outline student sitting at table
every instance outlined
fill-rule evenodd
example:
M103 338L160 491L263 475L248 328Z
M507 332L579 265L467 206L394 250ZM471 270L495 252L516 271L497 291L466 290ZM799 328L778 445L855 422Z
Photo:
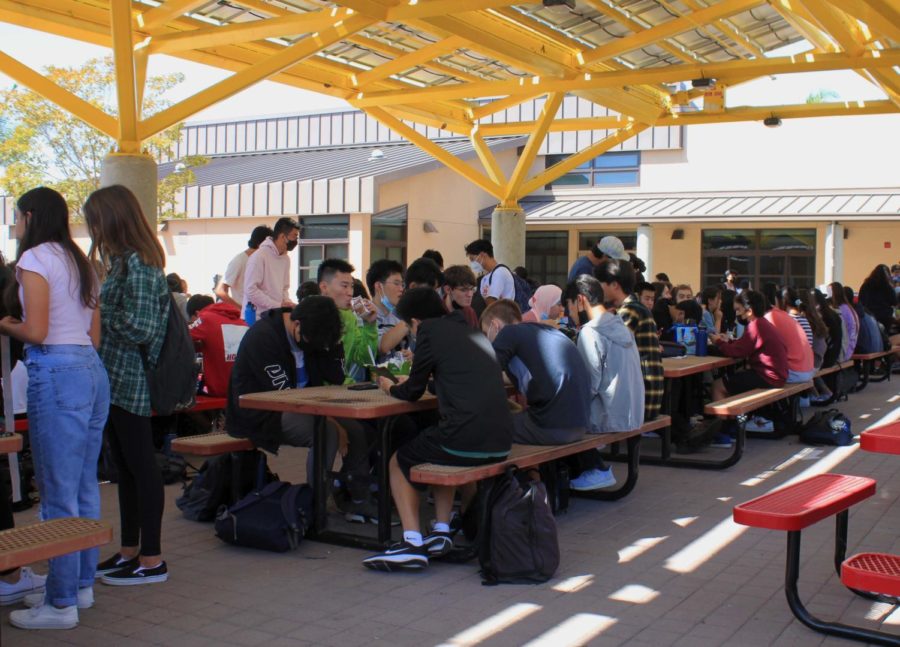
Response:
M400 400L415 401L422 397L432 378L441 416L439 423L420 432L393 455L390 461L391 492L403 526L403 540L383 552L362 560L365 567L386 571L424 569L430 559L442 556L453 547L449 526L455 488L433 486L436 520L432 533L423 538L420 525L418 492L426 487L409 481L412 466L425 463L462 466L476 466L506 459L510 450L513 424L506 397L501 370L490 343L484 335L468 327L460 311L447 314L441 299L432 288L409 289L401 298L396 310L399 317L408 323L417 341L410 377L397 385L381 376L378 381L383 391Z
M787 350L785 343L775 327L765 318L766 308L765 297L760 293L749 289L743 291L734 298L735 316L746 326L744 334L738 340L731 340L723 334L710 334L710 341L715 344L724 356L736 358L747 358L751 369L736 372L714 381L711 394L714 401L759 388L783 387L788 377L788 367Z
M243 408L238 403L242 394L343 383L344 378L340 340L340 316L333 300L322 296L309 296L295 308L274 308L264 313L242 338L231 374L226 411L225 429L231 436L249 439L255 447L277 454L280 445L312 448L315 423L314 415L283 413ZM359 514L378 519L376 509L368 490L368 446L365 434L356 427L346 426L348 450L343 460L341 481L349 484L351 501L337 501L346 514ZM332 465L338 448L337 427L329 420L327 431L326 466ZM312 475L312 452L308 452L307 475Z
M534 445L554 445L571 443L583 438L589 423L590 377L587 367L570 339L555 328L537 323L523 323L520 308L513 300L501 299L490 304L482 314L480 326L492 343L499 363L519 392L526 396L529 408L514 415L513 442Z
M353 381L366 381L368 377L365 366L374 364L378 350L377 311L374 305L369 299L361 298L352 308L354 281L352 274L354 267L346 261L339 259L327 259L318 266L317 279L321 295L332 299L337 307L341 321L341 342L343 349L346 376Z
M634 290L634 292L640 304L642 304L648 311L652 311L656 298L656 291L652 283L641 281L636 283Z
M444 282L444 276L439 267L432 259L426 258L419 258L412 262L407 269L406 276L407 285L408 289L427 287L437 291Z
M192 295L187 304L187 311L189 319L189 332L196 348L203 356L203 379L208 395L214 397L226 397L232 368L240 342L248 328L247 323L241 319L239 309L230 303L224 302L214 303L211 297L204 295Z
M480 330L478 316L472 307L472 303L476 290L477 279L471 269L464 265L453 265L444 270L444 283L442 288L444 304L448 312L458 310L462 312L467 324L475 330Z
M795 383L811 381L815 372L813 351L806 334L799 322L785 310L780 291L774 283L767 283L763 286L766 311L764 316L775 328L785 345L787 356L787 363L788 373L785 383Z
M602 283L593 277L581 275L567 285L564 296L571 318L585 322L578 333L577 348L589 371L590 433L602 433L637 429L643 424L645 400L640 357L635 339L620 317L604 306L605 298ZM592 490L615 485L615 480L610 469L605 466L596 450L590 450L575 457L580 474L569 483L573 490ZM623 261L607 261L619 264Z
M700 301L703 311L702 313L701 324L705 326L708 332L720 332L722 329L723 314L722 305L722 289L716 286L705 287L701 293Z
M380 259L371 265L366 275L366 282L370 291L374 296L374 304L377 310L376 320L378 335L378 347L377 358L379 363L385 361L394 353L402 353L408 357L410 337L408 326L395 315L396 306L405 288L403 268L399 262L388 259Z

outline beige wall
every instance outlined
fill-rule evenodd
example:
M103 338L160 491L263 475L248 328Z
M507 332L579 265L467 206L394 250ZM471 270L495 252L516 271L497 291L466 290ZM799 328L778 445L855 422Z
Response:
M861 284L877 264L884 264L888 266L900 262L900 221L892 222L857 222L845 223L847 237L844 241L843 283L858 291ZM891 247L886 247L887 242Z

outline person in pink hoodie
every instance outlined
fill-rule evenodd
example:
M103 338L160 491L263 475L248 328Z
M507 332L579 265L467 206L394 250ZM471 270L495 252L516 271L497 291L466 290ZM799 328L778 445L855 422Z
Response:
M776 329L784 342L787 350L787 364L788 370L787 383L798 383L812 380L815 371L812 347L806 334L799 322L786 311L779 291L774 283L768 283L763 286L763 293L766 299L766 305L768 309L764 316Z
M284 307L292 307L296 304L291 300L289 294L291 265L288 253L297 246L299 238L299 226L293 218L281 217L276 223L273 229L274 234L261 243L257 252L248 259L244 277L244 298L243 311L245 321L251 325L263 314L270 309Z

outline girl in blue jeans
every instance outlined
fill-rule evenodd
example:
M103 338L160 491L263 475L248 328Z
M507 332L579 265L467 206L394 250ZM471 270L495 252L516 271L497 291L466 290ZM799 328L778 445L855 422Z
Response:
M96 350L100 340L100 319L97 307L99 282L86 256L71 239L66 201L59 193L43 186L25 193L16 203L16 235L20 242L16 271L23 312L22 322L9 316L0 320L0 331L25 343L25 362L29 377L27 410L35 472L41 499L41 517L45 520L67 517L100 518L100 494L97 479L97 463L109 406L109 381ZM25 629L69 629L78 625L78 610L93 606L93 585L98 556L97 548L52 559L44 593L25 597L27 609L10 613L10 624Z

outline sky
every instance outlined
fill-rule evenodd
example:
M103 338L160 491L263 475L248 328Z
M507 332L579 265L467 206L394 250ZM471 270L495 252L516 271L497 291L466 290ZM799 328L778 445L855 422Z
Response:
M786 75L762 78L727 90L727 106L732 107L742 105L774 105L803 103L809 94L824 90L836 92L841 100L848 101L885 99L882 91L853 72L842 71ZM191 117L188 121L207 121L346 108L347 104L339 99L275 83L264 81ZM76 41L0 22L0 50L38 71L48 65L78 66L90 59L107 55L110 50ZM170 93L169 98L175 101L186 97L228 76L230 72L164 55L152 55L147 69L150 75L177 72L185 74L185 81ZM781 55L794 54L809 48L804 42L776 51ZM12 85L12 80L0 73L0 89Z

